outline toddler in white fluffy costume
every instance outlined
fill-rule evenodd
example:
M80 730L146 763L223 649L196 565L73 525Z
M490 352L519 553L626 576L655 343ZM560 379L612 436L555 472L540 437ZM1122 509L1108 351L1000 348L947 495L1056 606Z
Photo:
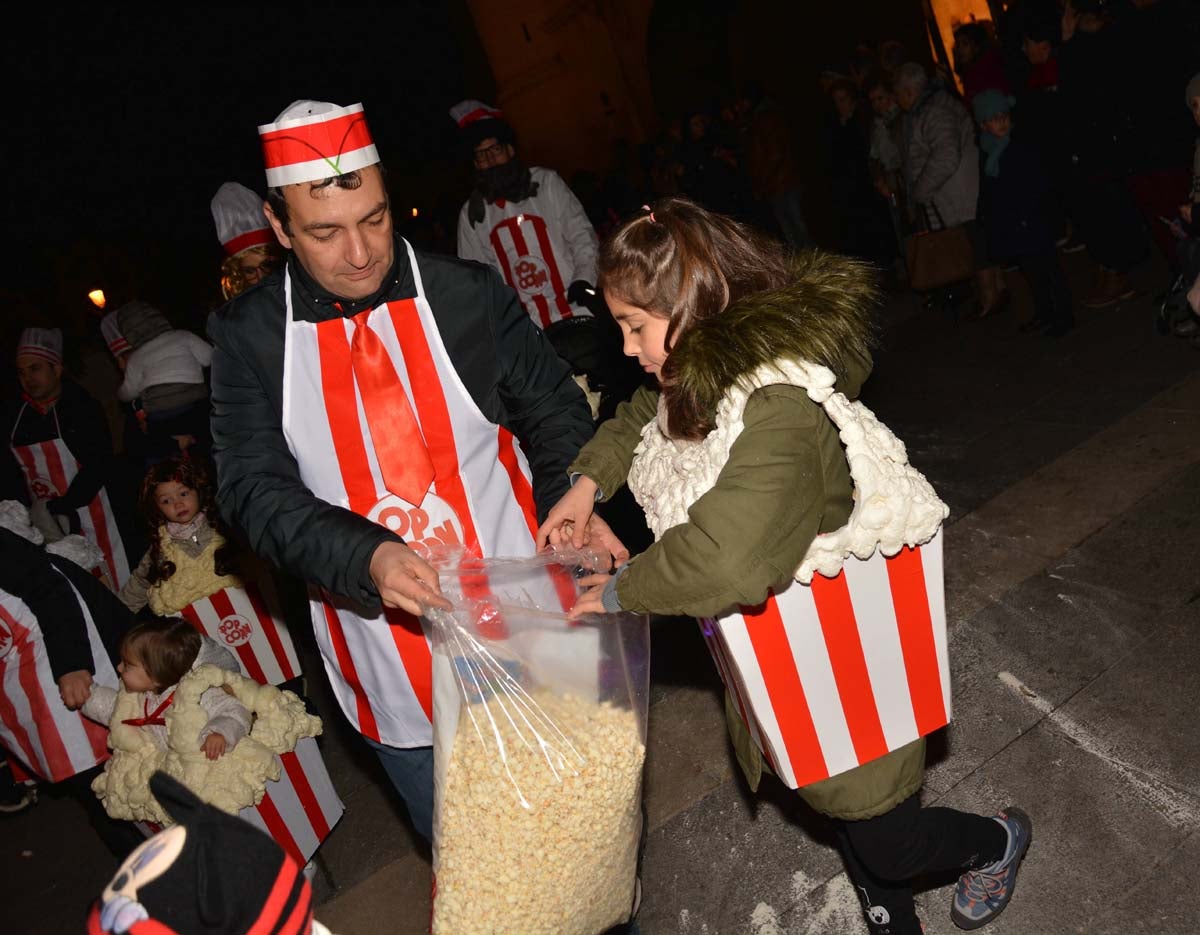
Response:
M211 639L201 634L182 618L172 617L139 623L129 630L122 640L118 670L124 691L141 695L140 717L123 719L122 723L143 729L160 750L168 750L167 713L175 698L177 684L184 675L202 665L211 664L228 671L239 672L237 662L229 651ZM233 747L250 731L251 713L236 698L221 687L212 687L203 692L199 703L209 717L199 736L200 747L209 760L216 760ZM119 694L116 689L96 685L81 710L88 717L108 726L113 719Z

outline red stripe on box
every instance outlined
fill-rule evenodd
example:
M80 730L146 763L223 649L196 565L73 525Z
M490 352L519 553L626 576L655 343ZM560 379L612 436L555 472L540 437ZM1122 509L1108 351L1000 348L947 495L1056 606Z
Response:
M923 736L945 725L948 721L942 690L942 682L920 550L905 547L896 555L886 560L889 581L914 715L919 734Z

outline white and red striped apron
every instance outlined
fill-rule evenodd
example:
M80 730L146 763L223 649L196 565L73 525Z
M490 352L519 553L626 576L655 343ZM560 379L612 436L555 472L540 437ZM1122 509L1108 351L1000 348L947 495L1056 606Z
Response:
M239 817L267 833L302 866L310 859L344 813L344 805L338 796L313 738L302 738L294 751L278 757L281 763L280 779L267 783L262 801L256 806L244 808L238 813ZM149 838L163 829L158 823L138 821L133 824Z
M366 325L382 342L411 405L433 463L435 480L420 505L405 502L385 487L351 362L351 344L356 324L350 318L314 323L294 320L290 279L285 275L287 310L283 387L283 429L303 479L316 496L387 526L411 544L461 544L481 555L532 555L537 524L528 464L510 432L488 421L467 392L442 342L412 249L405 243L417 290L417 297L385 303L365 316ZM315 633L335 695L349 720L365 737L400 748L432 744L431 647L418 619L394 609L369 619L361 616L343 599L316 593L311 603Z
M738 710L773 771L791 788L798 788L861 765L946 725L950 719L950 683L943 584L941 532L931 541L886 559L878 549L868 561L849 556L836 578L815 574L809 586L795 581L757 607L701 622L706 642Z
M564 281L550 232L544 219L539 215L520 211L513 205L508 207L511 213L494 225L489 235L489 242L495 254L506 282L516 291L525 310L539 327L544 329L555 322L588 313L571 307L565 295L569 282Z
M79 471L80 465L63 440L59 430L58 437L46 441L23 446L11 444L28 403L19 412L10 440L10 447L21 466L29 495L36 499L50 499L64 495ZM106 570L115 590L120 590L131 575L128 561L106 490L102 487L96 497L85 506L77 510L82 534L104 553ZM57 429L58 422L57 411L53 410Z
M261 684L277 685L299 676L301 671L294 646L273 589L266 580L255 583L247 582L243 588L226 588L191 603L180 612L197 630L230 650L237 659L243 675Z
M62 701L51 668L39 622L24 600L0 590L0 741L25 767L48 781L59 782L88 769L108 759L107 728L86 718L80 712L68 710ZM99 636L85 602L64 575L83 613L92 654L95 682L116 687L118 678Z

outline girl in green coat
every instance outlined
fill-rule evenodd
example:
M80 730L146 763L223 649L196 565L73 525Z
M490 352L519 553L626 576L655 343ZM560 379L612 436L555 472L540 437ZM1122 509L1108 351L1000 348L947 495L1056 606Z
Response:
M793 577L811 555L815 538L846 528L853 504L853 485L837 428L814 398L813 373L853 399L870 370L875 275L866 264L830 255L791 256L736 222L680 198L669 198L621 226L601 248L599 284L624 336L624 354L636 358L658 388L643 387L604 424L571 465L573 487L553 508L538 533L539 547L571 544L609 550L617 559L617 573L590 577L573 613L632 612L717 618L741 613L747 627L759 626L758 610L770 604L786 616ZM1007 905L1032 831L1026 814L1010 807L993 818L919 804L926 744L923 737L818 781L791 783L808 803L834 820L848 874L861 895L869 929L879 935L921 932L909 881L915 877L961 872L950 915L961 928L975 929L990 921ZM612 496L628 480L658 540L634 560L592 512L595 502ZM750 711L749 726L732 703L726 703L734 744L752 787L767 765L757 744L759 712ZM932 537L945 513L931 490L924 508Z

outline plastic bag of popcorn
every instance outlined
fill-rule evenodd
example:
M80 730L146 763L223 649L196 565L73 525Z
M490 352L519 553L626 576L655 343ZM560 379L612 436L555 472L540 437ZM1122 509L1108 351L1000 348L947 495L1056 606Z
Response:
M641 825L641 801L649 670L648 618L627 613L572 621L566 616L578 593L577 576L600 565L597 557L587 552L562 552L525 559L474 560L461 554L433 557L453 612L430 610L426 613L433 649L435 787L434 846L435 898L432 925L433 935L596 935L628 919L633 903Z

